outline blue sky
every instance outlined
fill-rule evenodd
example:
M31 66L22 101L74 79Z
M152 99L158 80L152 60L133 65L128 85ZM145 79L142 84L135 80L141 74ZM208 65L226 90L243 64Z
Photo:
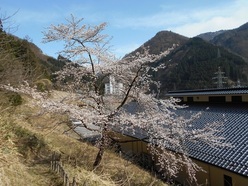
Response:
M85 23L95 25L103 22L107 22L108 26L105 32L113 38L111 42L113 52L119 57L121 57L137 48L145 42L150 39L158 32L162 30L168 30L188 37L192 37L204 32L215 31L222 29L230 29L238 27L248 21L248 0L154 0L65 0L1 0L0 9L0 15L11 15L17 11L17 12L11 19L12 24L18 25L18 29L12 33L21 38L28 37L46 54L57 58L57 52L62 49L61 43L50 43L46 44L42 43L43 34L41 33L51 24L56 24L65 22L65 18L68 18L72 14L78 18L84 18Z

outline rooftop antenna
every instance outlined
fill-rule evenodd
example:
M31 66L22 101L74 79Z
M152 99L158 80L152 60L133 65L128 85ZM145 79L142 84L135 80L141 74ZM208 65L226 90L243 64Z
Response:
M218 71L214 73L217 75L211 79L214 79L215 80L214 84L217 84L217 88L223 88L223 84L226 84L226 79L228 78L224 76L224 72L222 72L220 67L218 67Z

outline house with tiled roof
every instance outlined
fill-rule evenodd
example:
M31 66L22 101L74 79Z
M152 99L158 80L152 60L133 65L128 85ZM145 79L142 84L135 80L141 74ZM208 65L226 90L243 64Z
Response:
M184 109L176 111L178 115L186 116L194 113L195 112L202 112L201 117L195 121L196 127L201 127L207 123L222 120L223 116L225 118L223 122L223 130L219 135L225 136L226 141L232 144L233 148L216 149L203 144L193 144L189 142L187 146L189 150L189 155L205 167L206 172L205 176L198 179L207 179L209 185L224 186L231 186L237 185L244 186L248 185L248 87L239 87L237 88L214 89L202 90L172 91L167 94L167 96L181 99L182 103L188 104L188 107Z
M219 135L225 137L226 142L231 143L233 147L217 148L211 147L205 144L188 142L186 144L189 155L193 160L205 170L205 172L199 172L196 176L198 181L201 185L212 186L248 186L248 87L239 87L237 88L214 89L200 90L189 90L168 92L167 97L172 97L180 99L182 104L186 104L188 108L179 109L175 111L177 115L181 116L188 117L195 113L202 112L201 117L195 120L193 126L197 128L201 128L208 123L219 121L223 122L223 127ZM148 165L152 163L148 157L149 153L147 150L145 140L141 141L130 140L136 137L140 139L145 137L145 134L141 134L137 133L136 135L130 135L126 134L130 141L130 143L122 143L122 149L130 153L133 153L141 156L146 155L145 164ZM183 185L191 185L186 181L187 176L183 171L177 176L176 180Z

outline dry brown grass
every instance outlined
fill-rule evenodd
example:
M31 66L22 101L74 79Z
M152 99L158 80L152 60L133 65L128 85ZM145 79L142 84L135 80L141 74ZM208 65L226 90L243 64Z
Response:
M35 164L33 155L31 155L30 149L24 147L22 143L24 139L22 139L18 133L23 133L22 129L15 124L11 117L8 113L3 113L2 111L0 121L0 185L7 186L33 185L38 185L42 186L49 185L57 185L59 182L59 180L55 174L51 174L49 168L46 164ZM22 149L27 151L24 154L21 153Z
M95 171L92 166L98 149L90 144L80 141L78 135L71 131L65 134L63 132L69 129L66 124L67 120L66 116L45 114L43 115L37 115L38 109L32 107L27 104L23 104L10 112L1 113L0 128L0 140L1 144L0 159L0 185L41 185L61 185L61 179L55 174L50 171L50 166L49 161L53 151L62 155L61 157L64 167L70 178L75 177L79 186L84 184L96 186L101 185L120 185L124 186L135 185L165 185L162 181L158 180L149 173L128 161L121 158L110 150L106 152L101 164Z

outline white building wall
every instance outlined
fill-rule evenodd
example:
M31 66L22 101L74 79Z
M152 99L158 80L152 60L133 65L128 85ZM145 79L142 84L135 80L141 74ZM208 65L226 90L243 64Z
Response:
M109 82L107 83L105 83L105 94L108 95L112 94L116 95L120 95L122 93L123 85L124 84L116 82L114 77L110 76L109 78Z

